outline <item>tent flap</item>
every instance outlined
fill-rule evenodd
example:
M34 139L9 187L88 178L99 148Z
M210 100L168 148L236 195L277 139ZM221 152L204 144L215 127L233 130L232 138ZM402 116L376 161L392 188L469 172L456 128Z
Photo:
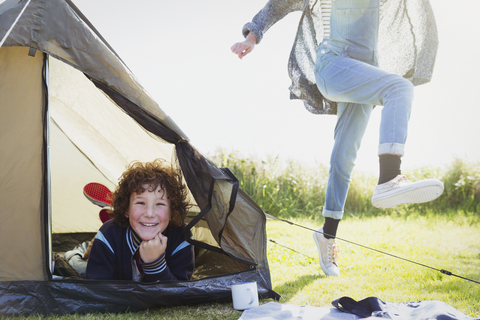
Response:
M48 281L22 281L0 282L0 314L9 315L54 314L58 315L76 313L139 311L157 307L177 305L188 305L211 302L224 302L231 301L231 294L230 285L238 282L257 281L259 295L263 298L278 298L278 295L262 284L261 278L266 275L254 269L249 271L224 276L207 278L202 280L158 283L153 284L122 281L86 281L70 280Z
M28 48L14 47L16 48L1 48L0 53L0 105L2 114L0 118L0 146L1 150L0 161L0 216L2 220L0 224L0 233L3 244L9 244L0 246L0 280L41 280L46 278L43 267L45 263L43 253L42 235L43 223L43 185L44 181L43 168L43 126L43 87L42 82L43 54L37 54L35 58L28 56Z

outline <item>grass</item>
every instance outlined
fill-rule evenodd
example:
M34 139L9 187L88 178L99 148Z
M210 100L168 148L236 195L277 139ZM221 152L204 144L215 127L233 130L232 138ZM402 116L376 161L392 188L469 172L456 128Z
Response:
M267 220L267 237L277 243L267 242L269 262L274 290L282 296L281 303L322 307L330 307L333 300L345 296L358 300L373 296L377 297L386 302L406 302L424 300L440 300L472 317L480 317L480 285L382 254L339 240L341 277L325 277L318 264L316 249L312 237L312 233L304 229L279 221ZM402 215L391 215L363 218L346 217L340 224L338 237L393 254L439 269L448 270L457 275L480 281L480 219L477 215L460 213L453 215L418 214ZM120 314L101 314L54 316L45 318L58 319L221 319L238 319L242 313L233 309L231 303L214 303L201 305L172 307L148 310L143 312ZM313 219L289 219L291 221L315 230L321 225L321 221ZM30 316L26 319L44 319L45 317ZM265 300L260 303L266 303L272 300Z
M310 234L299 227L297 231L284 222L268 221L268 237L283 245L301 252L313 258L306 257L274 244L269 245L269 260L274 290L281 294L287 303L300 305L304 304L321 307L328 307L333 300L345 296L358 300L374 295L386 302L406 302L424 300L440 300L471 316L480 316L480 285L427 268L345 242L339 240L341 277L325 277L318 266L315 246ZM480 248L479 219L460 214L459 216L397 217L388 216L367 218L346 218L340 225L338 237L355 242L436 268L448 270L457 275L480 281ZM311 219L296 222L312 228L316 228L320 225Z
M237 152L227 152L221 150L209 158L219 167L229 167L239 180L241 188L264 210L274 216L279 217L313 218L320 215L324 204L325 194L328 177L328 167L321 164L314 166L302 165L294 161L283 161L278 158L259 159L244 157ZM444 184L445 188L443 195L435 201L409 206L408 212L415 211L422 214L429 212L440 214L452 211L459 211L480 214L480 163L469 163L457 159L451 163L441 168L424 167L402 172L413 181L434 178L441 180ZM400 211L406 213L403 207L384 210L373 207L371 203L371 195L378 179L373 176L354 171L345 207L345 213L363 217L390 214L396 214Z
M444 194L437 200L424 204L404 206L383 210L372 207L370 202L372 190L377 178L354 172L345 209L345 216L340 225L338 237L399 256L438 269L444 269L463 277L480 281L480 163L466 163L458 159L444 168L421 168L405 172L410 179L439 178L445 185ZM268 255L274 291L282 295L282 303L330 308L333 300L345 296L358 300L374 296L386 302L407 302L423 300L440 300L472 317L480 317L480 285L424 267L339 240L341 278L326 277L319 267L316 249L311 232L279 221L268 220L267 225L267 237L277 243L268 242ZM276 158L261 160L243 158L236 152L219 152L210 158L218 167L229 167L239 180L241 188L266 212L280 218L286 219L313 229L318 228L323 222L321 215L328 173L327 167L320 165L316 167L305 167L293 162L285 163ZM112 314L74 315L47 318L64 319L239 319L241 312L234 310L231 303L214 303L194 306L182 306L148 310L136 313ZM42 319L45 317L26 317L30 319Z

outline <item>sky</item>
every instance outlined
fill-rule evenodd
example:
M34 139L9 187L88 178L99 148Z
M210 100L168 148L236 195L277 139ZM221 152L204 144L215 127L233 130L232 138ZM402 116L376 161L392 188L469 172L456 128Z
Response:
M212 154L219 149L238 152L243 156L260 158L277 157L283 160L293 160L310 165L328 164L333 142L333 132L337 116L309 114L302 102L289 100L287 62L301 13L292 13L273 26L253 52L241 61L229 50L233 43L244 40L240 30L264 5L267 1L251 0L141 0L136 1L114 0L72 0L114 49L157 103L178 125L190 139L192 144L205 155ZM440 42L433 78L431 83L416 87L406 151L402 161L404 169L429 166L440 167L450 164L456 157L469 162L480 162L480 104L477 97L480 90L480 41L476 29L471 27L480 11L480 0L443 1L431 0L436 19ZM375 108L358 155L356 170L378 174L378 159L377 154L380 108Z

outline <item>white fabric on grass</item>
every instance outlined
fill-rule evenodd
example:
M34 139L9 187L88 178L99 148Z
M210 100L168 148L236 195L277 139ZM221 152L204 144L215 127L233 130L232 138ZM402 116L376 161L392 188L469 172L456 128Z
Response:
M295 305L283 304L275 302L270 302L260 306L245 310L239 320L288 320L292 319L299 320L352 320L363 319L360 317L355 315L342 312L334 308L306 306L305 305L299 306Z

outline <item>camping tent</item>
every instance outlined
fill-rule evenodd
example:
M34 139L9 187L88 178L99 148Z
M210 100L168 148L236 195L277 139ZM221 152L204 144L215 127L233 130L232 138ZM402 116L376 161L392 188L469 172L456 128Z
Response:
M238 182L228 169L216 167L192 146L185 135L146 92L115 52L70 0L8 0L0 4L0 39L6 40L0 48L0 239L3 244L0 248L0 314L52 314L137 310L160 306L230 300L230 284L245 281L257 281L260 295L265 298L278 296L272 289L266 254L265 214L238 186ZM60 251L66 235L80 235L91 237L99 228L98 208L87 201L81 191L87 182L100 182L112 189L127 164L134 160L148 161L162 157L181 171L191 193L191 201L196 204L196 214L187 222L194 238L188 239L196 248L195 280L158 283L57 279L52 276L54 252Z

